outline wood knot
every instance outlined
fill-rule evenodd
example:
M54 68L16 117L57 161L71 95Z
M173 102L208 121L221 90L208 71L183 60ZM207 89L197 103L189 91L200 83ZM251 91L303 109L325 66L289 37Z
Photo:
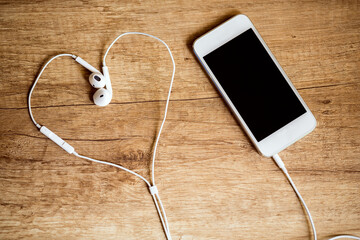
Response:
M121 158L125 160L136 161L141 161L145 159L143 158L148 158L148 154L147 154L140 150L136 150L138 151L130 151L123 153L121 157L123 157Z

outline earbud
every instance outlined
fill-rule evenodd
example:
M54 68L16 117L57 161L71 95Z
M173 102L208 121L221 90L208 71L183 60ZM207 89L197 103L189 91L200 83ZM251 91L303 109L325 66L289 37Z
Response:
M106 83L106 81L105 77L101 74L97 72L93 72L89 77L89 83L90 83L92 87L97 88L101 88L105 87Z
M104 106L108 105L111 101L112 96L111 95L111 94L107 89L101 88L97 90L93 96L93 100L96 105L100 106Z
M75 59L76 63L77 62L87 69L92 72L90 76L89 77L89 82L93 88L99 88L95 93L93 96L93 100L96 105L100 106L104 106L108 105L111 101L112 97L112 91L109 73L108 68L104 65L103 70L104 74L102 74L94 67L81 58L77 56Z

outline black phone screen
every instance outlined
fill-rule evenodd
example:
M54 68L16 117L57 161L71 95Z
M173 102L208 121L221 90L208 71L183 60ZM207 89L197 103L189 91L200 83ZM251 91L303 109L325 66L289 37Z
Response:
M306 110L295 94L286 80L254 32L251 28L249 29L203 57L205 61L247 125L253 134L257 141L260 141L302 115Z

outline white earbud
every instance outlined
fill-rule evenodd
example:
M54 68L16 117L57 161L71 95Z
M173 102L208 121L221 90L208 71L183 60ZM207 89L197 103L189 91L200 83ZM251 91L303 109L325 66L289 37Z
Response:
M89 77L89 83L90 83L92 87L97 88L101 88L105 87L106 83L106 81L105 77L101 74L97 72L93 72Z
M109 73L107 66L103 67L103 70L104 74L103 74L94 67L80 57L76 57L75 60L77 62L87 69L93 73L89 76L89 82L93 88L99 88L99 90L97 90L93 96L93 100L96 105L100 106L104 106L108 105L111 101L112 97L112 91Z
M110 92L107 89L101 88L97 90L93 96L93 100L96 105L100 106L104 106L108 105L111 101L112 96L111 96Z

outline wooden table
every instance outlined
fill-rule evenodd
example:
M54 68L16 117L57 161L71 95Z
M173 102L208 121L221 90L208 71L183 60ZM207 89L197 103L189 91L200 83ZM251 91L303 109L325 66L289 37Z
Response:
M335 234L352 234L360 236L360 41L360 5L358 1L85 1L20 1L1 1L1 41L0 148L0 239L165 239L159 219L146 185L139 179L115 168L86 161L68 154L42 135L30 121L27 106L27 94L39 70L49 58L60 53L72 53L80 56L99 69L105 49L117 35L129 31L143 31L159 37L168 43L175 57L177 68L168 116L157 153L156 180L168 217L173 239L309 239L311 235L306 216L295 194L284 176L271 160L258 154L233 117L195 58L191 48L194 39L236 14L242 13L249 16L318 120L318 126L312 133L280 154L310 209L317 228L319 239L326 239ZM51 63L40 80L32 99L34 116L39 123L47 126L75 147L78 153L125 166L149 178L152 147L160 125L172 70L171 61L165 48L156 41L140 36L127 36L114 45L107 60L110 71L114 93L111 104L105 108L95 107L90 98L94 91L87 82L89 72L69 58L58 59Z

